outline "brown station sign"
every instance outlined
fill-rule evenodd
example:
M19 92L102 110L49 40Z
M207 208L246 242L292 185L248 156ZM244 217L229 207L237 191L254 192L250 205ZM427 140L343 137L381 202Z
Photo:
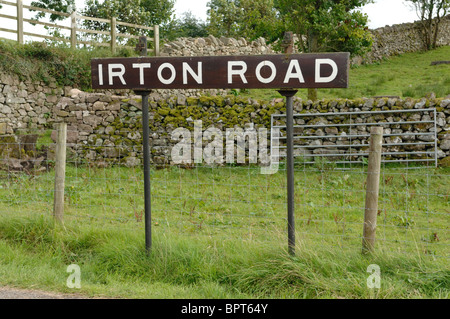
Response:
M317 53L315 54L308 54L241 56L173 57L148 57L91 59L92 85L93 89L130 89L139 90L162 89L187 89L240 88L250 89L261 88L286 89L309 88L348 88L349 53Z

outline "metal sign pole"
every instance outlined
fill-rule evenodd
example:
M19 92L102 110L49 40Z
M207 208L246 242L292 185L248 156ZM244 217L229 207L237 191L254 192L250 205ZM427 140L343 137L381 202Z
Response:
M290 90L284 89L286 90L279 90L279 93L286 98L286 134L287 140L286 144L287 150L286 159L287 189L288 231L288 252L291 256L295 256L295 218L294 195L294 164L293 141L293 97L299 90ZM289 55L293 53L294 40L293 37L293 32L289 31L284 33L284 38L282 44L284 48L284 53Z
M297 92L297 90L281 90L278 92L286 98L286 134L287 140L286 145L287 149L286 160L287 186L287 198L288 220L288 251L290 255L295 256L295 224L294 191L294 174L293 129L293 97Z
M149 91L144 91L140 93L142 97L142 113L143 135L143 144L144 172L144 188L145 210L145 245L147 253L150 253L151 248L152 244L151 227L151 192L150 169L149 128L149 104L148 106Z
M149 127L149 105L148 101L151 90L134 91L138 94L142 96L142 115L143 137L143 156L144 164L143 162L144 172L144 201L145 207L144 211L145 243L145 247L148 255L151 251L152 242L151 227L151 190L150 167L150 157L149 134L150 136ZM147 41L145 37L139 37L139 43L137 46L136 51L140 52L141 56L147 56Z

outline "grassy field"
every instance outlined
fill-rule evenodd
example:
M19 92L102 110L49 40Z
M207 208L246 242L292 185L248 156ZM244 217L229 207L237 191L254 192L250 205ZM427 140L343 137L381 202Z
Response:
M51 217L53 193L53 171L34 176L20 175L2 175L0 193L0 284L68 292L75 292L66 287L67 266L74 263L82 268L82 288L75 291L89 295L131 298L448 298L450 286L449 250L450 170L429 168L406 170L396 167L383 168L377 236L377 249L374 255L361 255L361 241L365 187L364 168L348 171L314 167L310 169L297 168L296 177L296 209L297 253L295 258L287 254L285 175L283 170L273 175L262 175L256 167L200 167L190 170L174 168L152 171L152 218L153 246L151 256L146 256L144 247L142 170L122 167L96 168L68 166L66 192L65 227L55 225ZM381 289L367 289L367 266L378 264L381 270Z
M375 64L351 67L349 77L349 89L318 89L318 99L344 98L353 99L354 98L380 96L398 96L402 98L421 98L433 92L438 97L444 97L450 94L450 64L444 64L431 66L431 62L436 61L449 60L450 54L450 46L445 46L432 51L424 52L408 53L392 57ZM249 90L240 94L246 97L255 98L266 100L273 98L279 98L280 96L275 90ZM307 99L307 89L302 89L296 94L303 99Z

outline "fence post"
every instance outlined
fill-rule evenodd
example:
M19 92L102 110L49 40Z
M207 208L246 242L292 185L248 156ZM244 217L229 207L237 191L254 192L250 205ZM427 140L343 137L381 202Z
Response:
M77 30L76 16L76 12L74 10L71 15L71 48L74 49L76 48L77 38L76 34Z
M160 43L159 26L160 25L154 25L154 54L155 56L159 56L160 54L159 41Z
M63 222L64 204L65 173L66 163L66 147L67 127L67 123L59 123L57 127L56 153L55 168L54 198L54 209L53 213L55 220L61 223Z
M372 127L371 130L369 155L366 188L366 194L365 209L363 233L363 253L371 252L374 250L376 229L377 223L378 203L380 176L381 160L383 127Z
M21 0L17 0L17 39L18 43L23 44L24 42L24 37L23 32L24 34L23 21L23 1Z
M112 53L115 54L116 50L116 19L115 17L111 17L111 41L110 45Z

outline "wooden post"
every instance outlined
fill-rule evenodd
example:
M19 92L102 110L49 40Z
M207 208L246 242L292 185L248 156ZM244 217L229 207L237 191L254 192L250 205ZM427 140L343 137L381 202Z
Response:
M63 222L64 206L64 198L65 178L66 156L66 147L67 127L67 123L60 123L57 127L56 155L55 168L54 200L54 209L53 213L55 220L61 223Z
M159 25L155 25L154 28L154 54L155 56L159 56L160 54L159 42L160 40L159 29Z
M23 21L23 1L21 0L17 0L17 41L21 44L25 43L24 42L24 37L23 32L24 34Z
M72 49L76 49L77 40L76 33L77 32L76 13L74 10L71 15L71 47Z
M111 44L110 42L111 51L114 55L116 51L116 19L117 18L113 17L111 19Z
M363 239L363 253L371 252L374 250L376 229L377 223L378 201L380 177L381 160L383 129L382 127L372 127L371 132L370 143L366 189L365 214L364 218Z

